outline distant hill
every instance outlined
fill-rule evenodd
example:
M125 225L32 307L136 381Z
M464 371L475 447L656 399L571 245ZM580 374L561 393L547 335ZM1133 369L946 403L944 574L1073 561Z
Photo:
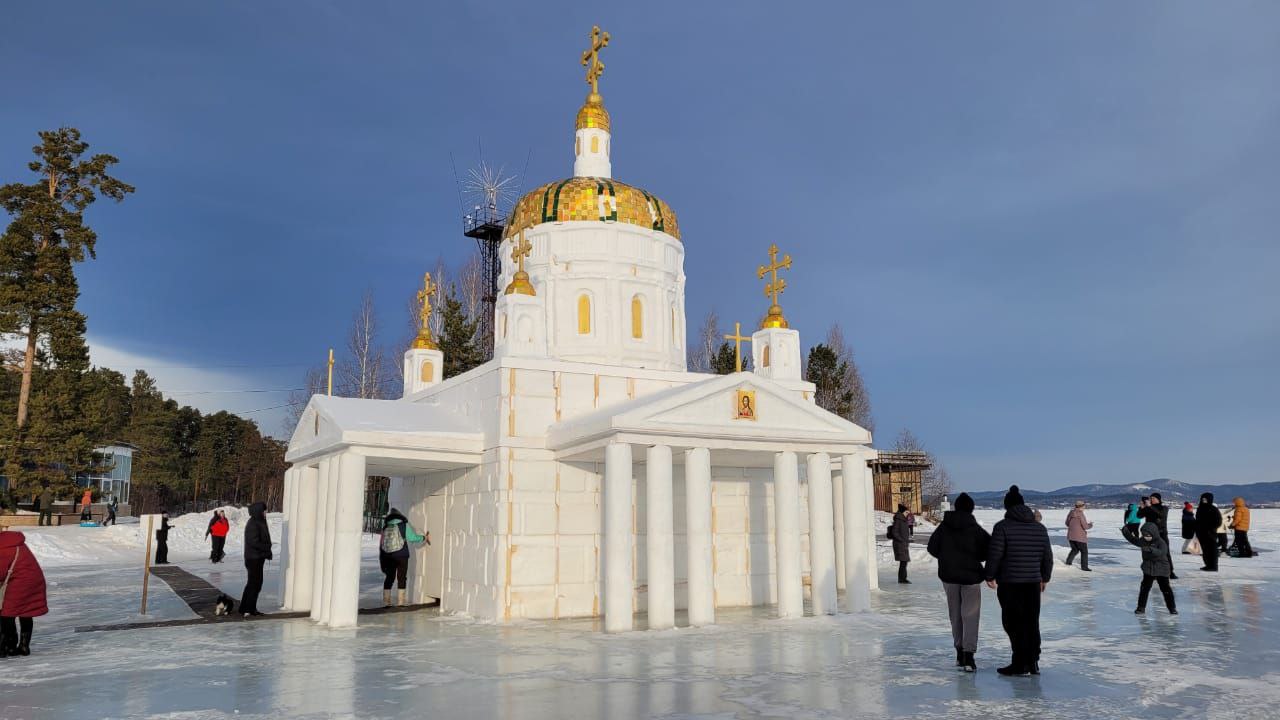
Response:
M1152 492L1159 492L1166 504L1180 504L1187 500L1197 504L1201 492L1212 492L1217 505L1229 504L1235 496L1244 497L1253 508L1262 505L1280 505L1280 482L1268 482L1251 484L1211 485L1192 484L1165 478L1141 483L1122 485L1090 484L1067 487L1050 491L1040 491L1020 487L1022 495L1029 505L1043 507L1063 507L1072 505L1076 500L1082 499L1092 505L1109 505L1122 506ZM979 507L1001 507L1006 490L969 493Z

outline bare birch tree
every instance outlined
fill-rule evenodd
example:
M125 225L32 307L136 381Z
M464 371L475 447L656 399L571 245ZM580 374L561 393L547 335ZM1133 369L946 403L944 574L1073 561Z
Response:
M853 349L846 341L841 326L837 322L829 329L825 344L835 352L837 359L837 366L842 370L840 384L842 390L851 394L851 420L868 431L874 433L875 427L870 398L855 359Z
M713 372L713 361L723 340L719 328L719 320L715 309L709 311L699 328L696 342L690 345L687 357L688 370L692 372L708 373Z
M385 352L378 342L378 326L372 291L366 290L354 315L346 344L347 356L337 367L342 386L340 395L365 399L379 399L387 396L386 385L389 380Z
M327 382L327 372L325 367L320 366L307 369L302 388L291 393L289 397L289 402L284 422L284 433L285 437L291 437L297 425L306 406L313 395L325 393Z

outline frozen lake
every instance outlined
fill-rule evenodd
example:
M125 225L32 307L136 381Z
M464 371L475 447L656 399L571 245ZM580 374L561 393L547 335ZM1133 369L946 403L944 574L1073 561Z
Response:
M914 585L897 586L894 566L883 560L874 613L785 621L771 619L772 609L719 610L717 627L605 636L591 621L524 622L501 626L427 612L363 617L359 630L321 630L305 619L85 634L71 632L76 625L136 621L140 571L135 529L46 529L31 544L46 561L52 613L38 620L31 658L0 660L0 718L162 717L171 718L547 718L580 717L745 718L749 717L826 718L914 716L961 718L1253 718L1276 717L1280 694L1280 596L1275 581L1280 578L1280 511L1254 510L1253 543L1264 555L1248 560L1224 558L1218 575L1198 572L1198 558L1175 555L1179 617L1168 616L1155 593L1144 617L1132 614L1139 581L1138 552L1119 537L1119 509L1092 511L1091 574L1058 565L1044 602L1042 672L1039 678L1001 678L993 670L1009 656L993 591L985 591L977 675L955 672L942 589L922 546L910 568ZM202 557L201 526L171 552L171 559L237 596L243 581L237 543L227 565L211 567ZM149 619L192 617L190 612L162 582L154 581ZM364 605L377 605L380 594L373 543L366 546ZM1061 560L1066 555L1064 510L1049 510L1045 518ZM275 607L277 565L270 566L262 606ZM989 528L1001 513L979 510L978 517Z

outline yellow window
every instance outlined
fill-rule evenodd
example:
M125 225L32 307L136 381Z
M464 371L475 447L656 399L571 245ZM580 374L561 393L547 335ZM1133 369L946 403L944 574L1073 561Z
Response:
M595 154L599 153L599 137L594 135L591 139L591 153Z
M767 368L770 364L770 349L769 345L765 345L762 355L762 366Z
M431 361L426 361L422 364L420 377L422 382L431 382L433 379L433 365Z
M643 339L643 304L639 294L633 297L631 304L632 336L635 339Z
M575 156L580 156L581 152L580 145L580 138L575 138Z
M578 334L585 335L591 333L591 301L588 295L584 294L579 296L577 304L578 326Z

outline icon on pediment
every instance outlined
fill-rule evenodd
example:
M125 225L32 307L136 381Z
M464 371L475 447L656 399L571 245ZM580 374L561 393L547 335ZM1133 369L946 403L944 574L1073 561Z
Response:
M736 393L735 404L735 419L757 420L756 394L754 390L737 389Z

